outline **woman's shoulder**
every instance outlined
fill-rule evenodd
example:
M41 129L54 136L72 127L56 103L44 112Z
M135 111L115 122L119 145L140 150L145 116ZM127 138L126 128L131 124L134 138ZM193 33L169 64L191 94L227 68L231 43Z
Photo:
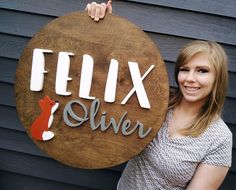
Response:
M227 125L223 120L223 119L219 117L215 120L211 122L209 126L205 132L208 137L209 135L213 138L218 138L218 140L223 139L233 138L232 137L232 133Z
M211 123L206 132L206 141L209 142L209 146L205 153L205 155L202 161L202 163L213 165L224 166L230 167L232 162L231 157L232 159L232 148L233 144L232 133L224 121L220 118Z

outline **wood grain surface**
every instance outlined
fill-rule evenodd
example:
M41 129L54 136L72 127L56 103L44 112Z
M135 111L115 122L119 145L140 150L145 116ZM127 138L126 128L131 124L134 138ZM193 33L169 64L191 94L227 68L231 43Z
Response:
M114 15L109 15L103 20L98 23L96 23L88 17L86 13L75 12L58 18L49 23L32 38L24 50L17 67L15 82L15 92L17 112L21 121L29 135L29 128L41 111L38 104L39 100L48 95L51 99L59 101L60 105L54 116L54 120L51 129L55 133L55 137L51 140L46 142L34 141L38 147L50 156L62 163L75 167L92 169L93 168L104 168L114 166L122 163L130 159L142 151L156 135L164 119L167 107L169 86L165 65L157 48L148 36L136 26L130 22ZM112 116L118 121L124 112L128 112L127 117L131 122L131 126L135 125L137 120L143 123L145 129L152 128L151 133L144 139L139 138L137 132L128 136L123 136L120 129L117 135L111 127L104 132L99 129L92 131L89 122L85 122L82 126L74 128L67 126L63 120L62 114L66 103L72 100L79 100L84 103L89 110L92 101L79 98L79 88L81 72L82 60L84 54L88 54L94 58L94 72L91 91L90 95L100 99L101 106L95 120L98 123L103 111L107 111L107 124ZM135 92L124 106L120 103L133 87L128 65L128 61L133 61L139 63L139 68L142 76L150 66L154 63L154 68L143 81L144 86L151 105L151 109L145 109L140 106ZM49 49L54 53L45 55L45 68L48 72L45 76L43 90L39 92L30 91L30 82L33 50L36 48ZM69 96L60 96L55 93L55 83L58 53L61 51L70 52L75 53L71 58L69 76L73 79L68 83L67 90L73 93ZM117 85L116 99L114 103L106 103L104 100L104 95L106 80L111 58L118 60L119 64L119 69ZM79 108L76 113L81 114L81 110Z

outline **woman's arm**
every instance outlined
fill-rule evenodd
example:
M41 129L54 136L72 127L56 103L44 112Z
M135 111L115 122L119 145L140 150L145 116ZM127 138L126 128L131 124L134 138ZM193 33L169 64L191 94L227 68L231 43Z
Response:
M112 1L110 0L106 3L108 4L103 3L99 4L95 2L94 2L87 4L86 9L85 9L88 13L88 14L94 21L98 22L99 20L104 18L107 10L109 12L107 13L112 13L112 4L111 6Z
M201 163L198 167L193 177L186 190L217 190L220 186L224 179L229 169L229 167L219 166L215 166Z

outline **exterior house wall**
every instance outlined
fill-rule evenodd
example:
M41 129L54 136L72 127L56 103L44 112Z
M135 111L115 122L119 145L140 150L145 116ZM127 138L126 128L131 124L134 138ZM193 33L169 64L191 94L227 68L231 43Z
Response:
M95 189L116 189L117 182L121 174L125 164L112 168L100 170L87 170L72 168L59 163L41 152L29 138L20 122L16 112L14 92L14 77L19 58L24 48L28 42L39 29L52 20L67 13L74 11L83 10L86 4L91 1L85 0L46 0L42 1L30 0L0 0L0 7L0 101L0 189L46 189L69 190L80 189L84 190ZM201 0L197 1L193 0L186 1L182 0L177 1L167 0L137 0L119 1L113 0L113 4L114 14L119 15L133 22L146 32L153 40L159 48L167 67L171 86L175 86L173 75L174 63L181 47L190 41L196 39L211 40L219 42L225 49L229 59L229 84L223 117L226 122L233 133L235 140L236 130L236 45L236 0L227 0L223 1L219 0L212 1L208 0ZM236 144L234 141L233 150L233 164L221 188L223 190L233 190L236 186Z

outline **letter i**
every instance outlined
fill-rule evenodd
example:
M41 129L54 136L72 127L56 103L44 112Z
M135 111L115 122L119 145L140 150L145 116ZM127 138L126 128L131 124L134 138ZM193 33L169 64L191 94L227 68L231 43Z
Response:
M106 85L104 99L107 102L111 102L111 103L115 101L116 91L117 82L118 70L118 61L114 59L112 59L110 63L109 71L108 73Z

